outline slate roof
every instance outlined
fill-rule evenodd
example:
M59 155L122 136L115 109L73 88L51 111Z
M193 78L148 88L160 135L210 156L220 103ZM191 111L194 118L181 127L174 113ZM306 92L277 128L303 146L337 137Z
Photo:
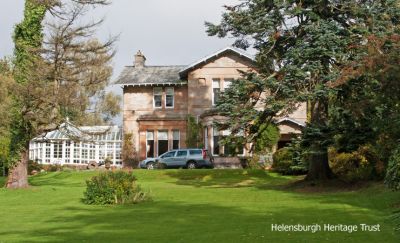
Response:
M115 84L126 85L144 85L142 86L149 85L166 85L186 84L186 81L180 79L179 73L181 69L186 66L175 65L173 66L146 66L142 67L126 66L122 72L119 76Z
M254 57L238 49L231 47L226 47L207 56L188 65L181 65L159 66L146 66L148 65L138 67L132 66L126 66L121 73L117 79L114 84L126 86L141 86L168 85L180 85L188 83L186 80L188 72L210 61L214 58L218 58L218 57L227 53L233 53L248 60L252 62L254 61Z

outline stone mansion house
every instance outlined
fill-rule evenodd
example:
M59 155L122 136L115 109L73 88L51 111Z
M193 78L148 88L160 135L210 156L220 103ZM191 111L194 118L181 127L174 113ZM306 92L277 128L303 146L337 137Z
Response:
M140 51L136 54L133 65L126 66L115 82L123 87L123 134L132 133L136 150L140 158L155 157L171 149L186 148L185 144L187 129L187 118L190 113L202 126L202 136L204 147L210 151L214 156L223 155L228 152L218 142L221 137L230 131L218 131L213 125L215 120L220 118L211 112L221 92L228 88L236 79L240 78L240 71L254 70L254 62L251 56L234 48L228 47L186 66L171 65L165 66L151 66L146 64L146 58ZM281 135L278 147L289 141L293 135L300 132L306 121L306 111L305 106L301 106L298 110L288 117L281 119L278 123ZM248 155L248 151L244 148L241 155Z

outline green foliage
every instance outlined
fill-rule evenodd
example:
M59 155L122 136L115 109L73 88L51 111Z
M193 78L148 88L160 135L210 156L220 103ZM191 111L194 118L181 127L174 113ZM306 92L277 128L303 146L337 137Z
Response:
M186 146L189 148L196 148L203 147L201 136L202 127L200 123L198 123L197 119L193 116L192 115L188 115L187 120L187 125L186 142Z
M43 168L43 166L37 162L32 160L29 160L28 163L28 174L31 174L33 170L34 171L40 172Z
M87 188L84 193L84 197L83 202L87 204L105 205L110 204L134 204L142 202L150 199L149 194L143 191L140 186L136 184L136 178L132 172L117 171L115 172L105 172L101 173L97 176L92 177L91 179L86 181Z
M347 182L354 182L362 180L379 179L383 177L384 171L384 165L379 159L372 147L368 145L363 145L365 146L360 146L357 150L350 153L344 153L346 152L339 153L333 148L330 149L329 154L330 165L334 174L338 176L341 179Z
M394 190L400 190L400 147L398 147L393 153L390 158L386 174L385 180L385 184L390 188Z
M296 160L296 154L293 149L292 147L285 147L276 151L273 155L273 163L271 168L275 171L286 175L298 175L307 173L307 166L305 165L300 161Z
M29 79L28 73L29 73L28 69L32 66L34 60L38 55L39 49L42 45L43 37L43 27L42 22L45 16L47 10L46 5L36 0L26 0L25 3L24 13L24 17L23 21L15 26L14 35L15 50L14 51L15 61L14 61L16 72L16 81L22 83L27 82Z
M279 128L276 125L272 124L266 124L266 123L260 125L260 136L256 139L255 143L256 143L255 147L255 151L258 152L262 152L269 151L273 148L272 147L276 145L279 140L280 136Z
M273 1L245 0L234 6L227 6L219 24L206 23L208 34L223 37L233 35L236 39L234 46L246 49L251 46L257 50L256 63L260 75L246 74L224 95L217 107L220 112L230 118L230 127L234 130L240 127L248 134L248 142L254 142L259 136L259 127L265 123L269 123L278 112L289 114L299 103L308 102L308 126L302 138L308 145L302 147L312 154L327 154L327 149L336 133L340 141L346 143L343 147L360 145L375 139L374 133L378 129L382 131L389 126L392 119L380 119L380 123L368 123L368 116L385 117L386 112L398 120L398 82L399 67L398 56L399 46L393 43L398 43L400 7L397 1L391 0L359 2L355 0L343 1ZM390 91L393 84L397 87L390 92L385 92L381 97L394 97L389 104L388 99L383 99L369 110L368 99L362 98L361 102L357 102L357 93L361 93L366 81L361 79L355 86L349 87L350 92L356 88L352 95L340 92L345 80L357 78L361 75L378 77L391 82L381 82L381 86L376 89L366 88L372 92L364 97L374 97L374 93L386 89ZM326 156L309 156L312 178L327 178L329 174L329 166L315 166L319 164L327 165ZM341 98L352 97L338 106L350 103L355 110L346 109L336 110L335 106ZM384 36L391 36L380 43L373 40ZM339 122L330 121L336 111ZM352 119L353 114L359 115L357 119ZM360 111L359 106L366 109ZM399 127L396 123L392 128ZM265 99L262 94L268 94Z
M137 153L135 149L134 142L133 134L131 133L125 133L123 137L122 157L124 167L126 167L137 168L139 161L139 159Z

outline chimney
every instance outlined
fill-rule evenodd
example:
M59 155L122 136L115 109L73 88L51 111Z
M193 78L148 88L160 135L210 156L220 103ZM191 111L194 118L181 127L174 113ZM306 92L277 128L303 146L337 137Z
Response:
M141 52L140 49L135 56L135 60L134 65L136 67L144 67L145 65L146 58L145 57Z

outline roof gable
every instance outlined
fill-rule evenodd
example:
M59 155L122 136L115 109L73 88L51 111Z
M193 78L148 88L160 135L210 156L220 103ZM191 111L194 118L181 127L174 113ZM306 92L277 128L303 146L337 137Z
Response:
M225 48L220 50L195 62L192 63L182 69L179 73L181 77L183 77L187 76L188 72L208 63L212 61L216 58L220 57L227 54L227 53L231 53L252 63L254 63L254 57L238 49L231 47L227 47Z

